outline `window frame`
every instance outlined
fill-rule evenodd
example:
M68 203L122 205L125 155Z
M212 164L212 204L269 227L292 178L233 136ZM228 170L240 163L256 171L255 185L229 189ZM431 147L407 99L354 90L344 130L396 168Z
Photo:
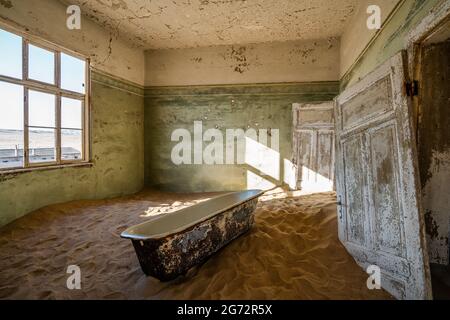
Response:
M36 169L55 168L67 166L82 165L90 164L91 159L90 118L91 111L90 104L91 81L90 72L90 59L84 55L29 34L23 31L12 27L0 21L0 29L18 36L22 37L22 79L12 77L0 74L0 81L11 84L19 85L23 87L23 154L23 162L22 166L0 168L0 174L5 172L28 171ZM30 162L29 137L30 128L44 128L46 127L29 126L29 90L55 95L55 129L55 151L55 160L50 162ZM67 98L81 101L82 115L81 127L82 143L82 155L81 159L76 159L66 160L62 159L61 132L65 129L61 127L61 118L62 98ZM54 53L54 84L52 84L29 78L29 54L28 49L30 44L34 46ZM61 88L61 53L77 58L85 62L85 81L84 94Z

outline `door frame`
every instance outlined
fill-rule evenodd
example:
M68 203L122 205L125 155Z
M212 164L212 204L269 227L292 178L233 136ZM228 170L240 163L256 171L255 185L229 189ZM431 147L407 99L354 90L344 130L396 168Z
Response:
M407 49L408 55L408 67L411 80L419 82L419 93L423 84L422 71L422 58L423 50L429 40L446 28L450 25L450 1L443 0L431 9L427 15L408 33L404 44ZM416 138L416 142L418 145L420 135L419 126L420 116L423 111L422 97L420 95L412 97L412 107L414 131ZM423 206L420 208L421 212L421 218L425 220L425 210ZM450 256L450 247L447 248ZM417 151L417 157L419 157L419 153ZM422 197L422 192L420 192L420 197ZM428 243L427 245L427 253L428 251ZM421 199L421 204L423 204Z
M294 164L295 172L295 184L296 190L301 190L301 183L300 181L302 170L299 166L299 162L297 140L297 135L302 132L309 132L313 141L311 148L310 153L314 154L318 144L318 137L313 137L313 132L319 128L322 131L327 131L332 132L333 140L333 146L331 152L332 152L330 165L333 169L332 174L333 188L335 190L336 183L335 176L335 139L336 141L334 122L335 122L334 115L334 103L333 99L328 101L318 101L314 102L292 103L292 163ZM331 125L323 123L311 123L303 126L299 126L299 110L323 111L331 111L333 123Z
M421 60L423 44L444 27L446 23L450 22L450 1L443 0L434 7L406 36L404 45L408 54L408 73L412 80L419 81L419 85L421 82ZM415 96L412 100L414 132L417 138L420 106L420 97Z

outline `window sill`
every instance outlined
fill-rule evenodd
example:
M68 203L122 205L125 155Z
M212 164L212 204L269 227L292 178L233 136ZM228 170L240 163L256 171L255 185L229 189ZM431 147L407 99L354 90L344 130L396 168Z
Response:
M83 162L81 163L75 163L65 164L46 166L23 168L10 169L0 170L0 176L2 175L15 174L28 172L37 171L41 171L52 170L68 168L81 167L92 167L94 163L90 162Z

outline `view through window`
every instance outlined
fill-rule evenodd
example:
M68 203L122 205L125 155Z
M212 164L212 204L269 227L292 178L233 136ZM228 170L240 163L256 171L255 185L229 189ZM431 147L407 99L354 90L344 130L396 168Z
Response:
M84 161L87 157L86 153L87 93L87 68L88 62L84 59L51 46L44 46L27 38L0 28L0 170L55 165Z

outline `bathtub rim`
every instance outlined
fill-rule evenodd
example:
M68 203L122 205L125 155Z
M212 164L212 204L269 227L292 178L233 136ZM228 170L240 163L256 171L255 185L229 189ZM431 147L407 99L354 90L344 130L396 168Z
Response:
M130 234L129 230L152 222L167 216L168 215L173 215L178 214L182 211L192 206L158 216L151 220L146 221L129 227L120 234L120 238L129 239L133 241L158 240L166 237L173 234L177 234L204 222L213 217L222 213L223 213L261 196L266 192L260 189L248 189L250 190L240 191L228 192L224 194L217 196L205 201L210 201L214 199L226 196L232 194L241 193L255 190L256 194L244 200L239 201L233 204L220 209L213 212L193 222L174 229L169 232L165 232L154 235L148 236L140 234Z

